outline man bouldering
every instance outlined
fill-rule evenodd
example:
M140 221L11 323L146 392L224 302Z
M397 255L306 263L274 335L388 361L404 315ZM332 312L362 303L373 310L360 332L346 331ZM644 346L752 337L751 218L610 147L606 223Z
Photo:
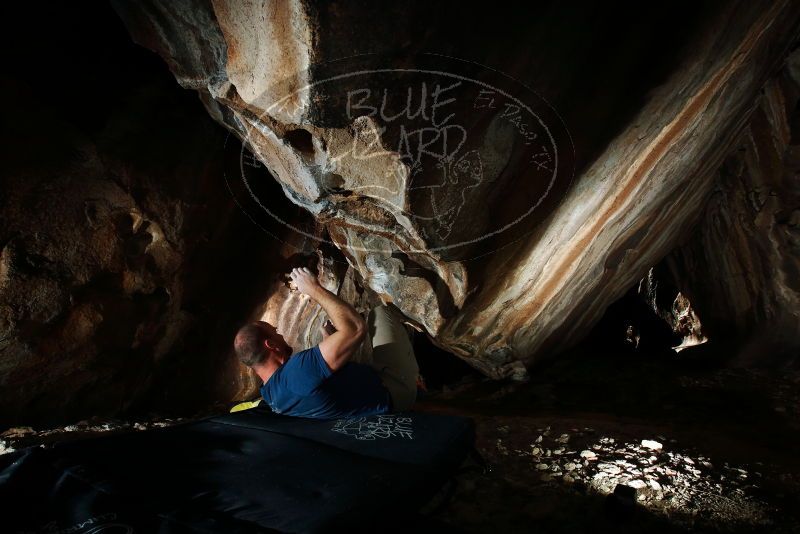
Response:
M267 322L259 321L246 325L239 330L234 341L235 351L242 362L254 370L263 382L260 391L262 397L274 412L291 416L324 419L372 415L408 410L416 400L418 367L411 343L402 321L402 314L392 305L378 305L370 311L367 321L351 306L321 285L314 274L307 268L294 268L289 276L297 290L319 303L328 316L332 327L323 332L323 340L317 345L295 353L275 327ZM368 335L372 345L372 360L369 365L349 361Z

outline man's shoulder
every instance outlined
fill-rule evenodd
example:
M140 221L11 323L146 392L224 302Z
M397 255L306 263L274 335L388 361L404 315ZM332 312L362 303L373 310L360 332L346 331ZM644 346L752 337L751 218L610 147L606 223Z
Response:
M301 395L305 395L319 386L321 382L331 376L332 372L323 358L318 346L300 351L292 355L273 375L276 379L275 387L282 388L288 388Z
M281 370L298 368L310 366L316 366L321 363L326 368L327 368L318 345L297 352L291 355L280 369Z
M319 348L318 344L303 350L298 351L292 354L289 359L290 360L293 358L304 355L321 354Z

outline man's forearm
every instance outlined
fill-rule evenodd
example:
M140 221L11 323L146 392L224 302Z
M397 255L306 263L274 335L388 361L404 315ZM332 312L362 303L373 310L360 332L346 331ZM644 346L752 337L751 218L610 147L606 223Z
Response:
M365 329L366 324L360 314L349 304L330 291L319 285L308 295L319 303L328 316L336 330L353 334L357 334Z

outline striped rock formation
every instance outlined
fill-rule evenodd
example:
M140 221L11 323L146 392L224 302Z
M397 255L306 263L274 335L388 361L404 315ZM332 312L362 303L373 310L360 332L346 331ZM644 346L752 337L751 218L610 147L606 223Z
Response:
M330 3L295 0L230 2L115 1L114 5L136 42L159 53L182 86L197 91L211 116L239 138L280 184L285 197L311 214L323 230L317 237L339 251L346 264L326 284L353 286L347 294L355 300L364 289L393 302L437 343L491 377L523 377L526 364L574 344L614 301L683 240L701 215L715 186L716 172L750 123L766 82L778 72L799 36L800 4L791 1L710 3L687 10L624 12L622 7L571 8L538 4L517 13L453 11L448 3ZM296 343L313 342L320 315L277 286L262 312L282 325ZM381 88L390 94L389 106L382 106ZM530 23L509 25L509 17Z

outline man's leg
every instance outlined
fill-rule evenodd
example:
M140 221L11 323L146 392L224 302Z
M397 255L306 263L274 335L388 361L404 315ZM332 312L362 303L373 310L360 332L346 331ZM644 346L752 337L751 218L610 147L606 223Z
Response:
M417 388L416 384L419 370L411 342L402 321L401 313L392 304L375 306L370 312L367 321L372 347L372 365L377 371L392 397L394 411L404 411L410 409L416 399Z

